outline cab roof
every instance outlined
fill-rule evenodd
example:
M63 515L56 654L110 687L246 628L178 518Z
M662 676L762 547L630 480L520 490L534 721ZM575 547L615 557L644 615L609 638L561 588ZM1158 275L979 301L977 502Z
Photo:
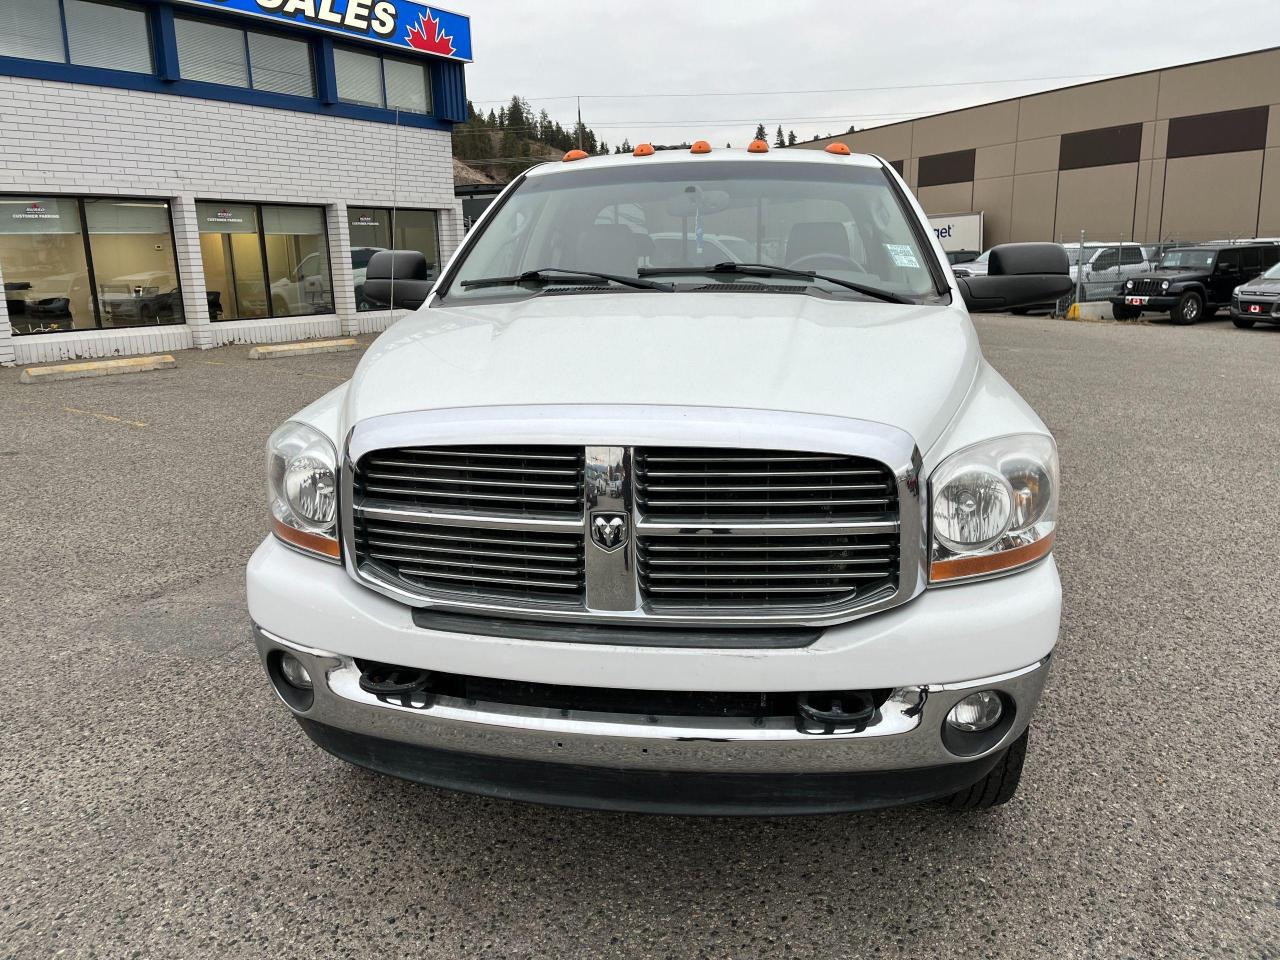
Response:
M836 155L820 150L801 148L772 148L768 153L753 153L744 148L712 148L710 152L695 154L687 147L658 150L647 156L635 156L631 153L591 156L567 162L557 160L543 163L528 170L526 175L530 177L552 176L571 173L576 170L612 167L636 167L659 164L663 165L682 164L693 166L710 162L779 163L819 164L837 166L854 166L876 168L887 165L877 157L867 154Z

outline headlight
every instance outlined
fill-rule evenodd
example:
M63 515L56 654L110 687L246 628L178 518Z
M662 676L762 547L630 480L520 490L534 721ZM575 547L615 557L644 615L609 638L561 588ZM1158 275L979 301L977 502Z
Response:
M1161 285L1161 291L1167 291L1171 285L1171 282L1168 280L1164 280Z
M970 446L948 457L932 474L930 482L931 525L930 580L935 583L955 581L1013 570L1045 557L1052 549L1056 528L1058 461L1055 443L1044 435L1015 435Z
M1135 284L1132 279L1125 282L1125 288L1131 290L1134 288Z
M304 424L289 421L273 433L268 442L267 457L268 493L274 533L277 537L293 546L328 559L337 560L341 556L337 533L337 457L332 443L320 432Z

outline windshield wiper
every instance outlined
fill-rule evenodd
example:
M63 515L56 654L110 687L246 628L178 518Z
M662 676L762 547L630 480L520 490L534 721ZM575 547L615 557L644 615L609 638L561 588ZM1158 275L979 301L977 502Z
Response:
M527 271L515 276L484 278L461 281L459 285L466 289L501 286L509 286L529 283L545 285L557 282L557 275L564 276L584 277L607 281L638 289L648 289L672 292L674 288L670 285L642 279L594 271L554 267L546 267Z
M638 272L640 276L659 275L710 275L733 274L758 277L794 277L827 282L882 301L909 305L914 301L888 291L814 272L761 263L747 263L725 262L713 266L701 267L643 267Z

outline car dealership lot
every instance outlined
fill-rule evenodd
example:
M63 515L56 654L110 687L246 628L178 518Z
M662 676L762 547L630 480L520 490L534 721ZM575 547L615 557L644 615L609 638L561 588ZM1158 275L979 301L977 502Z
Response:
M1279 528L1280 327L1238 332L1224 319L1195 326L1070 324L1041 317L978 319L988 357L1045 418L1060 444L1065 482L1059 548L1065 603L1063 635L1019 798L998 812L960 818L925 808L843 817L778 820L683 820L549 810L439 792L353 769L313 749L271 693L248 638L242 567L264 531L262 445L274 425L348 375L355 353L249 363L245 347L179 355L177 369L125 377L20 387L15 370L0 371L0 458L7 489L0 511L6 548L0 588L7 684L0 793L0 956L379 956L390 947L428 956L838 956L1273 957L1280 949L1278 798L1274 531Z

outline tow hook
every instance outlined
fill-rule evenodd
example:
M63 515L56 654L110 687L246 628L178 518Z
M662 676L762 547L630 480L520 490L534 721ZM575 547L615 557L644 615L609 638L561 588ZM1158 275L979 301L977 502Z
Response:
M431 673L425 670L361 661L359 684L362 690L385 701L399 701L402 705L421 708L431 697L426 691L431 682Z
M813 734L830 735L840 732L861 733L875 718L877 711L874 701L869 693L864 691L845 691L839 692L804 693L797 697L797 726L800 732Z

